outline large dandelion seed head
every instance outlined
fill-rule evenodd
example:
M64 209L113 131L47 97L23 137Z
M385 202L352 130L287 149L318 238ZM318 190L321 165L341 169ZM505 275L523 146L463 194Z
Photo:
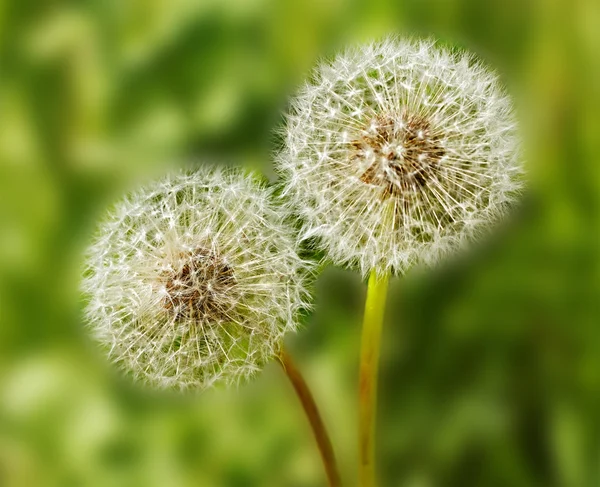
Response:
M517 133L510 100L501 87L497 76L467 53L447 50L430 41L405 41L389 39L343 52L330 62L322 63L292 103L287 119L284 148L278 156L277 166L285 182L284 194L291 210L301 218L303 238L315 237L332 261L337 264L356 266L365 274L372 269L401 273L417 261L432 264L442 255L469 241L501 216L520 188L521 166Z
M95 335L108 348L111 358L137 378L159 388L204 388L216 382L233 383L250 376L275 354L284 334L295 329L298 312L306 306L307 294L306 286L307 264L297 255L292 231L284 224L282 213L270 205L270 192L250 177L234 172L204 169L193 173L180 173L150 185L132 194L114 208L101 226L95 241L88 252L83 288L88 300L86 315Z

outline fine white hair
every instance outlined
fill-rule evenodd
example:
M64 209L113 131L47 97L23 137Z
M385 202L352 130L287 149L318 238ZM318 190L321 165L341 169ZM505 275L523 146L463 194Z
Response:
M433 264L443 255L470 241L500 217L519 192L522 169L517 131L511 102L494 73L468 53L441 47L431 40L408 40L389 38L382 41L348 49L329 61L322 62L291 103L284 131L284 145L277 157L276 165L283 182L283 197L289 210L301 220L300 239L313 239L333 263L357 268L366 276L372 269L402 273L415 263Z
M88 250L82 288L87 298L86 315L90 326L98 340L105 345L112 360L138 379L158 388L185 389L203 389L215 383L236 383L252 375L275 354L285 333L296 329L299 310L307 306L306 278L310 273L309 265L296 252L296 240L281 211L271 204L272 191L250 176L234 170L200 168L193 172L179 172L134 192L116 205L101 224L94 242Z

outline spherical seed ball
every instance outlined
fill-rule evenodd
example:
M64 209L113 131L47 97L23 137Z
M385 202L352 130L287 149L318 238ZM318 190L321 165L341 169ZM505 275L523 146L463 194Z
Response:
M322 63L292 102L285 129L284 146L276 161L284 184L284 195L290 208L302 221L302 238L314 237L333 263L357 267L365 275L372 269L402 273L417 261L432 264L442 255L469 241L502 215L519 190L522 171L516 127L510 100L501 87L497 76L468 53L442 48L432 41L388 39L383 41L347 50L328 62Z
M297 255L293 231L285 225L283 215L270 202L271 192L251 177L238 172L204 168L194 172L181 172L154 183L128 196L112 210L100 227L94 243L88 250L83 289L87 297L86 315L93 332L109 351L111 358L138 379L158 388L201 389L218 382L233 383L252 375L275 354L284 334L296 328L298 312L307 305L306 278L309 270L306 262Z

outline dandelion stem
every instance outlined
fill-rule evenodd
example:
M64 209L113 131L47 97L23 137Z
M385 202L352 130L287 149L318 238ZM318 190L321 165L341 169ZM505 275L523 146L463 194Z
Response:
M331 441L325 427L312 394L306 382L288 352L281 348L278 358L300 401L313 431L321 456L325 469L330 487L341 487L341 480L334 453Z
M359 378L359 452L360 456L359 469L360 487L376 487L375 456L375 435L377 396L377 383L381 336L386 300L389 277L389 272L379 276L376 271L372 270L369 278L362 333Z

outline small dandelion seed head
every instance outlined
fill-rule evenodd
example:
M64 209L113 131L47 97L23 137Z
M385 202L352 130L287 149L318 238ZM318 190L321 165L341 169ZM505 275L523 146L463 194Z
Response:
M233 171L202 169L195 172L181 172L142 188L115 206L101 226L94 242L88 251L82 288L87 298L86 315L93 332L109 351L111 358L136 378L158 388L187 389L203 389L215 383L236 383L254 374L262 365L276 354L284 333L295 330L299 311L308 306L307 278L311 267L297 255L294 233L285 223L283 213L271 205L271 192L252 178Z
M277 167L286 185L283 194L290 210L301 219L303 238L315 237L334 263L358 267L364 275L372 269L402 273L415 263L433 264L439 257L469 241L501 216L520 190L523 170L520 157L519 142L510 99L504 92L496 75L467 53L448 50L429 40L422 41L387 39L381 42L347 50L328 62L323 62L294 100L287 118L284 146L277 159Z

